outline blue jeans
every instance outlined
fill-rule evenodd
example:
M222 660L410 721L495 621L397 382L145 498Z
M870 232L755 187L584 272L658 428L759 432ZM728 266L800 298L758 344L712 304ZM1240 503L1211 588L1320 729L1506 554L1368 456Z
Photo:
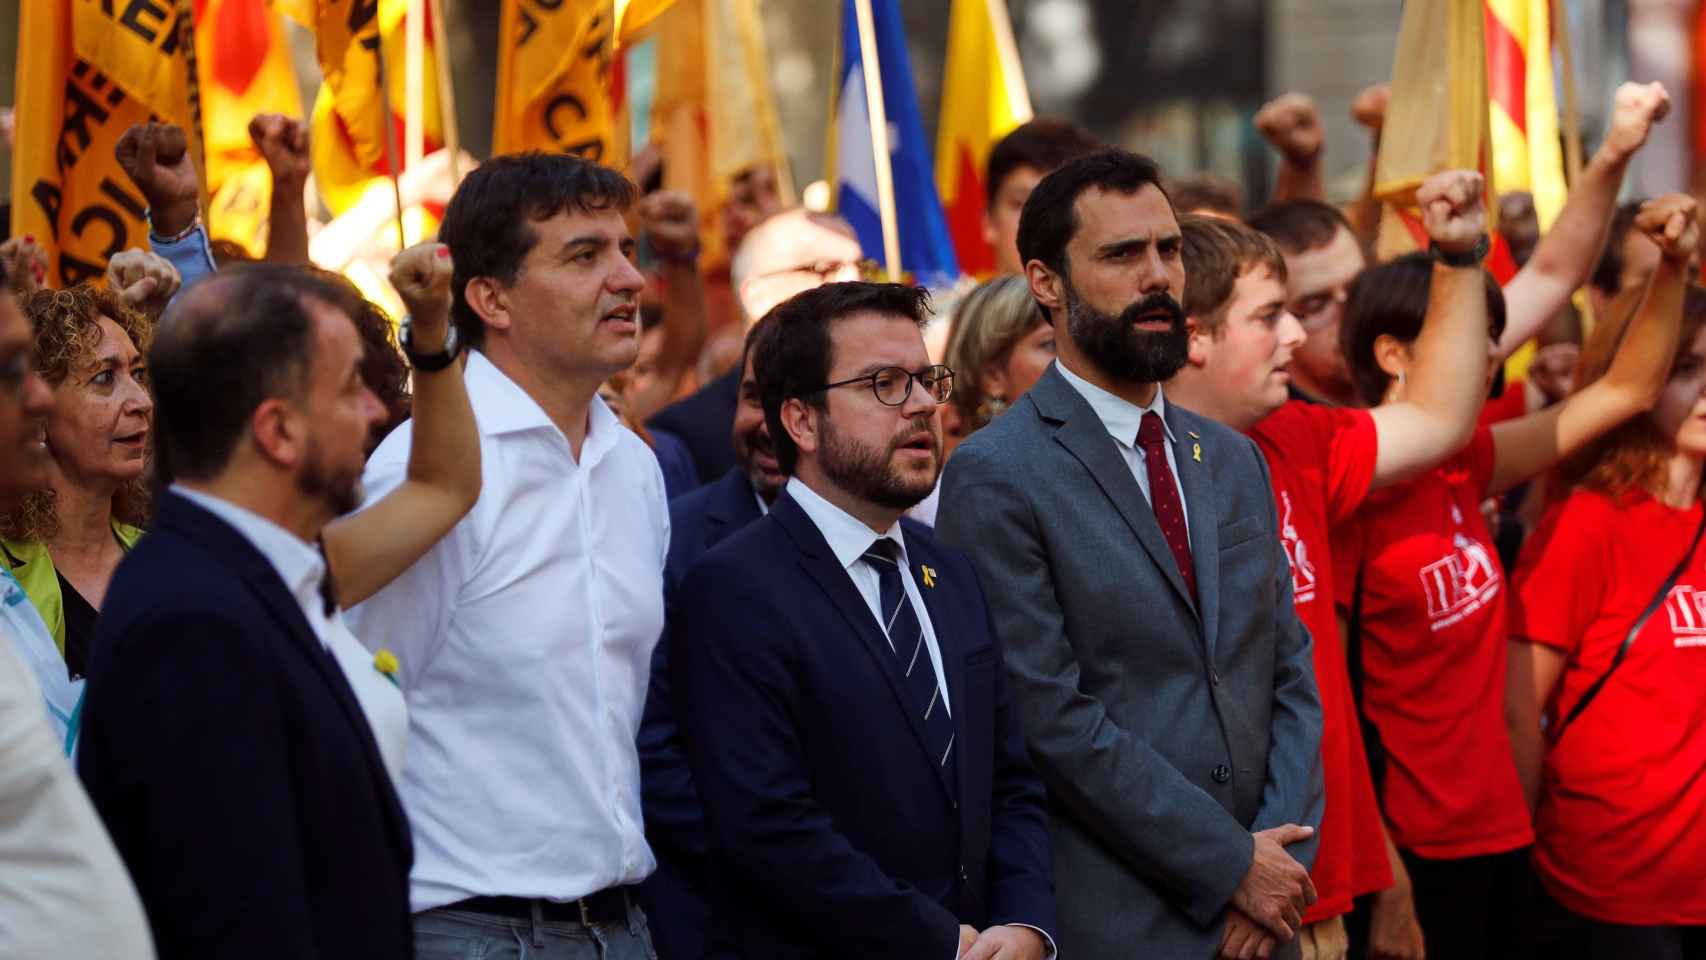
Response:
M644 914L637 905L629 904L627 924L596 924L588 926L572 922L536 921L450 909L436 909L413 915L416 960L657 960Z

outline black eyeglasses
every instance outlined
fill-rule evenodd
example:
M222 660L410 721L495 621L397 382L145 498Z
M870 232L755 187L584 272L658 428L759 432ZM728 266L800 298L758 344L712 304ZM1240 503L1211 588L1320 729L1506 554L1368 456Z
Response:
M913 373L900 367L884 367L872 373L805 391L804 396L843 386L867 382L878 401L888 406L897 407L907 403L915 380L937 404L945 403L952 394L954 373L948 366L938 364Z

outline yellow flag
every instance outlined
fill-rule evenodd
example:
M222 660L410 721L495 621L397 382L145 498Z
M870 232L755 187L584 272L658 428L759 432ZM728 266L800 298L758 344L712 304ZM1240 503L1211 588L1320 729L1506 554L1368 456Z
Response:
M276 113L301 119L302 107L286 35L277 13L269 11L261 0L205 0L197 22L196 41L202 120L210 198L207 223L211 238L234 241L256 258L265 254L272 185L271 173L249 136L248 125L257 114Z
M1031 107L1004 0L953 0L949 22L948 54L945 62L935 161L935 177L961 271L974 276L987 275L995 266L993 251L984 236L983 221L987 200L984 170L990 149L1002 136L1032 118Z
M165 120L182 125L188 118L187 72L180 45L179 13L176 4L170 0L147 2L115 3L110 0L74 0L73 38L76 56L99 67L130 95L149 105ZM35 39L20 30L21 46L30 46Z
M1568 194L1564 176L1551 51L1551 5L1549 0L1486 0L1486 39L1488 54L1489 113L1494 175L1501 191L1524 190L1531 192L1540 228L1548 231L1562 208Z
M619 168L626 163L629 145L625 129L616 121L621 109L622 84L615 74L617 50L674 3L669 0L502 0L493 153L499 154L531 150L563 151Z
M325 88L344 131L345 138L358 163L365 167L383 164L386 129L390 114L379 91L381 11L387 4L382 0L274 0L274 7L314 31L318 57ZM387 49L389 74L400 73L401 60L389 58L393 50ZM316 138L323 132L316 127Z
M49 253L49 284L62 287L103 277L108 258L132 246L148 246L144 201L112 159L117 140L129 126L149 120L149 107L132 97L105 72L75 54L72 34L73 0L21 0L19 25L20 49L16 70L16 143L12 157L12 234L33 236Z

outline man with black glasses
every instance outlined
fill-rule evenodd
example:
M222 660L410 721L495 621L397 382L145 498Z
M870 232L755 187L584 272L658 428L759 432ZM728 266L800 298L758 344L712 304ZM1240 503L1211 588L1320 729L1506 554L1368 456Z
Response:
M932 491L942 462L938 406L951 395L953 373L929 361L919 328L928 316L927 293L901 284L834 283L795 296L773 311L752 358L769 431L787 484L768 515L707 552L682 583L676 598L671 669L678 716L705 813L719 879L713 904L745 957L851 956L1038 960L1051 954L1054 906L1041 786L1025 755L978 579L969 561L901 514Z

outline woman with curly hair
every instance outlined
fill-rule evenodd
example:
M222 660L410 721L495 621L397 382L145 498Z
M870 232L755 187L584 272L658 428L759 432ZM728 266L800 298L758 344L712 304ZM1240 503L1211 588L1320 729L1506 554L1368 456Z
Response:
M1003 411L1034 385L1055 358L1055 335L1052 327L1040 312L1023 276L1012 275L994 278L969 291L957 307L943 362L956 373L956 387L950 400L953 424L944 423L945 453Z
M151 322L108 290L81 284L67 290L39 290L21 304L36 336L33 366L54 390L54 407L41 426L40 438L52 461L50 487L28 495L20 506L0 519L0 550L6 563L48 625L73 681L83 676L96 617L121 557L141 537L148 505L147 478L153 410L144 357L151 335Z

